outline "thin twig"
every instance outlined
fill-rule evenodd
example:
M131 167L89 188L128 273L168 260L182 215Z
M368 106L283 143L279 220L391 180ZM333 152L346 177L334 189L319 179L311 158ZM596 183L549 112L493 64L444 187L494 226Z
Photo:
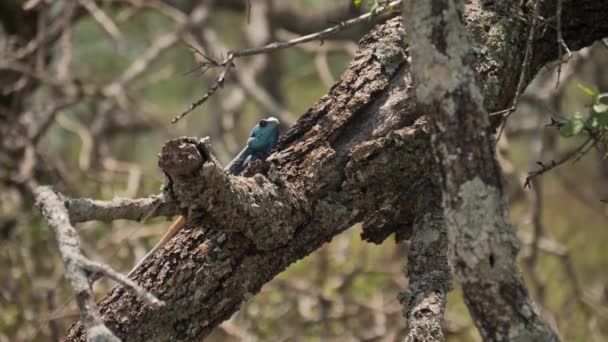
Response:
M557 32L558 54L558 64L556 86L556 90L559 86L561 71L562 64L565 63L572 58L572 53L565 42L563 38L562 31L562 0L557 0L556 18L557 24ZM565 50L567 54L567 58L563 61L562 58L563 50Z
M224 82L231 68L235 66L233 62L235 57L233 53L229 53L227 58L220 64L223 65L223 70L215 81L208 89L206 93L198 100L190 105L189 108L174 118L170 122L175 123L191 112L196 108L201 105L205 102L221 87L223 87Z
M501 124L500 130L495 141L499 140L503 133L509 116L516 110L519 99L526 81L529 67L533 52L533 45L538 17L540 12L540 0L536 0L534 6L533 12L529 21L530 25L522 67L522 69L512 104L509 108L496 112L490 114L490 116L505 116Z
M79 0L78 2L90 13L92 18L100 25L107 34L111 37L119 51L124 52L125 50L126 44L121 32L111 18L102 10L98 6L93 0Z
M110 267L110 266L83 258L80 260L85 268L92 273L100 273L114 280L124 286L131 289L137 296L139 298L146 303L153 306L160 307L166 304L138 285L133 281Z
M373 16L379 15L400 4L401 0L397 0L386 4L375 11L366 13L358 17L344 21L318 32L306 35L287 41L279 41L267 44L261 47L239 50L233 50L228 52L226 57L221 61L213 60L207 56L199 52L201 55L206 57L207 61L202 63L199 67L208 69L211 65L217 67L223 67L222 71L214 83L210 86L205 94L198 100L194 102L184 111L170 121L175 123L204 103L223 85L228 73L234 66L234 60L241 57L249 56L268 53L287 48L310 41L321 40L328 36L344 30L357 24L363 22Z
M236 73L235 77L238 82L246 93L257 103L278 117L281 122L286 123L292 123L294 116L262 86L257 83L255 75L256 71L256 66L251 67L249 63L246 67L241 69ZM224 48L222 43L215 31L211 29L207 29L202 35L206 46L212 46L220 50Z
M524 185L524 188L530 188L532 179L545 173L561 165L574 158L578 161L579 155L586 153L584 149L589 146L589 143L593 143L590 146L592 147L598 142L591 137L587 138L588 139L576 148L566 153L560 158L556 161L552 160L550 164L546 164L541 162L536 163L541 167L538 170L530 172L526 178Z

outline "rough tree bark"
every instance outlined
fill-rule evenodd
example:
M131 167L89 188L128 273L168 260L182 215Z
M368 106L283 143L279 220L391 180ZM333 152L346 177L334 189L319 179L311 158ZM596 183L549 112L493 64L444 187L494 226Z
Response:
M122 339L133 341L146 340L199 340L238 309L241 303L257 293L263 285L295 261L307 255L356 222L365 221L365 237L378 243L404 223L419 222L429 211L426 196L436 193L432 184L433 159L426 122L416 102L400 19L394 19L380 26L361 41L360 51L338 83L283 136L278 147L265 163L256 163L243 178L223 175L203 144L191 139L180 139L167 144L161 157L161 167L172 176L172 189L180 207L193 209L196 219L135 273L134 279L168 304L162 310L143 305L131 292L121 287L114 288L99 304L105 324ZM465 9L467 28L474 45L475 67L487 108L491 111L503 109L511 102L522 64L527 28L518 15L522 9L509 1L487 6L473 0ZM571 49L578 49L608 35L607 8L597 1L564 1L564 36ZM549 25L548 33L535 42L535 55L531 66L532 74L557 55L554 32ZM84 340L86 332L78 322L70 331L67 341ZM519 283L511 287L518 291L514 298L527 298L525 288ZM555 4L546 4L542 17L550 18ZM279 242L272 238L273 232L282 238ZM276 226L267 216L276 217ZM408 232L400 231L402 237L408 237ZM504 257L513 257L508 250ZM439 297L432 304L445 300Z
M436 0L432 1L404 1L404 22L410 37L413 73L417 84L417 100L422 110L428 114L431 128L431 142L440 170L444 213L447 223L450 264L456 279L462 287L465 301L484 340L493 341L556 341L557 337L541 316L529 297L516 260L520 245L509 219L508 208L502 192L500 169L494 155L494 139L481 94L474 78L470 49L461 16L462 4L455 0Z
M192 139L182 138L167 143L161 153L160 165L172 180L171 189L180 206L191 209L195 217L194 223L181 232L134 274L134 279L167 303L161 311L140 304L129 292L117 286L99 305L107 326L120 338L130 340L195 340L205 335L239 308L240 303L259 291L260 287L292 263L309 254L340 232L367 217L389 216L382 222L393 223L404 221L389 209L397 206L399 194L412 192L425 193L427 168L417 151L429 149L423 122L409 128L418 115L407 102L406 90L409 84L402 31L398 20L380 28L361 42L362 49L340 82L289 131L282 137L279 149L264 163L257 163L248 174L249 178L226 176L203 145ZM68 340L84 339L84 329L78 324L71 330ZM412 183L401 178L406 169L411 176ZM413 197L407 209L414 210L418 200ZM375 208L386 208L381 212Z
M444 341L445 339L442 328L447 295L451 288L451 277L448 265L447 252L448 243L446 226L444 216L439 207L439 195L428 196L435 201L426 207L427 213L414 223L408 254L407 272L409 281L408 288L400 294L400 300L404 309L404 316L407 320L407 333L405 341L409 342L438 341Z

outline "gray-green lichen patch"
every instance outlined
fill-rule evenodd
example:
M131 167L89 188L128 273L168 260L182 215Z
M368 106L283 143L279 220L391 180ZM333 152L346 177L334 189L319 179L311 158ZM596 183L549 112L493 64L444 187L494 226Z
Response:
M327 226L334 226L338 225L342 222L346 221L351 215L351 211L346 207L339 203L322 200L317 202L314 211L315 220L322 222Z
M503 92L506 85L513 81L519 74L520 65L512 62L523 59L523 47L525 45L527 29L524 21L509 15L500 15L504 13L515 11L519 8L510 8L513 4L506 2L499 2L495 3L493 10L483 10L478 0L474 0L465 4L466 10L466 25L468 34L472 41L476 43L472 50L476 58L475 67L478 78L478 82L481 86L484 97L484 105L491 111L502 109L496 106L504 106L505 98ZM522 48L513 48L518 46Z
M406 5L406 11L412 18L404 21L410 36L410 40L413 64L416 71L417 87L416 95L419 102L429 104L439 100L444 108L449 112L454 112L456 107L450 94L472 82L473 76L470 68L465 66L465 59L470 53L470 46L464 33L458 14L453 6L449 6L438 15L433 15L433 2L421 1ZM435 34L435 30L442 31L445 38L445 49L438 47L443 44ZM470 97L481 105L481 95L474 88Z
M460 202L457 208L446 212L446 217L448 224L449 238L455 255L451 260L459 260L463 265L455 270L462 280L466 282L468 277L487 277L493 279L512 278L512 272L516 269L513 263L519 247L519 242L511 229L501 193L496 187L485 184L478 176L473 179L462 184L458 194Z
M257 174L251 178L243 178L231 177L233 181L240 183L239 187L233 186L231 194L236 197L231 201L233 206L242 205L241 215L246 218L247 224L242 225L241 232L255 243L260 250L270 250L287 244L295 231L295 225L288 219L293 219L299 216L296 212L302 208L297 205L297 200L289 195L289 191L278 187L261 174Z
M405 44L404 33L404 29L400 28L398 30L388 31L388 34L380 37L373 52L373 56L381 63L384 69L389 75L394 73L405 60L406 57L403 51L403 48Z

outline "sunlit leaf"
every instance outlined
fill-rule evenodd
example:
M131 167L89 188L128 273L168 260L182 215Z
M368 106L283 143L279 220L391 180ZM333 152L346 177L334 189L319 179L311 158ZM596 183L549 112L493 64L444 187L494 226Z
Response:
M576 135L581 132L584 127L584 123L581 116L580 117L580 113L576 113L574 118L573 118L569 120L564 124L560 127L560 134L565 137L570 137Z
M600 104L595 104L593 107L594 112L599 113L603 113L608 112L608 104L598 103Z
M590 128L596 128L600 125L597 116L593 115L589 117L586 122L586 126Z
M597 121L598 125L603 126L607 126L608 124L608 112L604 112L600 113L593 113L591 117L595 118Z
M590 96L594 97L594 98L598 96L599 94L597 92L579 84L578 87L584 92Z
M354 0L353 2L356 8L357 7L358 9L358 6L359 8L362 2L362 0Z

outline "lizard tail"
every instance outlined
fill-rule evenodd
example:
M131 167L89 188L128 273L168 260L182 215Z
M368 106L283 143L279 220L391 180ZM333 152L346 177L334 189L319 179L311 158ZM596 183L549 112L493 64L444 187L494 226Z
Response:
M178 232L181 228L185 226L187 222L185 216L180 215L173 223L168 230L163 236L160 241L156 244L154 248L147 253L132 269L128 274L127 277L131 276L133 272L143 264L145 260L146 260L159 249Z

